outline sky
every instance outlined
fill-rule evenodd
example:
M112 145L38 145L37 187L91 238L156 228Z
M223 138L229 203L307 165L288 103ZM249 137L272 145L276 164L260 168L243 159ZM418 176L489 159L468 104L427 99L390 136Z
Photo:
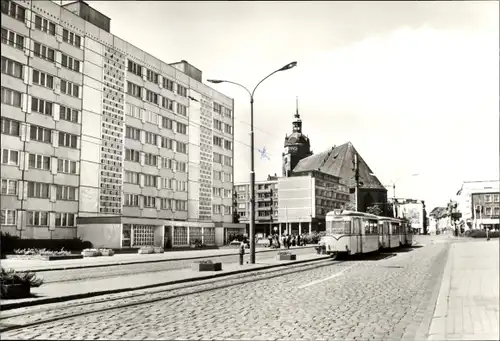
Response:
M396 196L425 200L429 212L434 206L443 206L455 196L463 181L499 179L499 5L498 1L408 2L256 2L212 2L86 1L111 19L111 32L166 62L185 60L203 71L203 79L225 79L240 83L251 89L268 74L292 61L297 61L297 67L274 75L260 85L255 94L254 116L256 149L266 149L269 159L255 152L256 179L264 180L268 174L281 173L281 157L285 135L291 133L297 97L305 135L309 136L313 151L317 153L350 141L384 185L396 184ZM235 182L248 181L250 166L250 107L248 94L241 88L227 83L210 85L235 100Z

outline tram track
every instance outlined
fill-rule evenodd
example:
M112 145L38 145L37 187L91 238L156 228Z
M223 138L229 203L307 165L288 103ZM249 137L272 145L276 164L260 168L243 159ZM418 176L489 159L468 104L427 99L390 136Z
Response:
M155 290L148 289L129 292L125 294L113 294L107 297L100 297L92 300L86 299L72 302L57 303L35 308L29 307L10 312L2 312L0 319L0 332L22 329L86 315L158 302L177 298L231 287L289 275L300 272L318 269L325 267L351 264L353 261L341 261L325 259L312 263L293 265L285 268L269 269L260 271L234 275L230 278L213 279L189 285L170 285L166 288ZM18 319L24 319L26 323L19 323Z

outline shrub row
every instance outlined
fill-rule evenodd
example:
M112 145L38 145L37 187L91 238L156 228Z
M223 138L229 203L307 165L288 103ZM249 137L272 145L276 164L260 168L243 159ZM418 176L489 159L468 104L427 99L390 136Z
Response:
M464 235L467 237L476 238L486 238L486 232L485 230L473 229L474 230L469 230L465 231ZM500 231L496 230L494 231L490 230L489 233L488 232L490 238L499 238L500 232Z
M14 253L14 250L19 249L45 249L48 251L59 251L62 249L69 251L81 251L87 248L92 248L92 243L88 241L84 241L80 238L68 239L24 239L2 232L0 236L0 250L2 255Z

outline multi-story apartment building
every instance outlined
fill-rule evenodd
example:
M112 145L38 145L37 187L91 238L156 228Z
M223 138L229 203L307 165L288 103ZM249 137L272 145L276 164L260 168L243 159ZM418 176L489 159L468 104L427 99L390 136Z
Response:
M51 1L15 0L2 0L1 123L1 230L27 238L69 238L78 236L99 246L124 247L147 245L182 246L201 238L205 244L222 244L225 227L239 228L232 224L233 153L233 100L203 84L201 71L184 61L168 64L110 33L110 19L80 1L61 6Z
M278 176L268 176L268 179L264 181L256 181L255 186L255 211L256 233L269 235L273 229L279 225L278 216ZM248 182L246 183L239 183L235 184L236 209L238 214L240 223L249 224L250 216L250 186Z
M457 209L462 215L461 219L467 227L476 229L483 228L498 229L500 216L500 180L489 180L487 181L464 181L460 189L456 195L456 200L458 205Z

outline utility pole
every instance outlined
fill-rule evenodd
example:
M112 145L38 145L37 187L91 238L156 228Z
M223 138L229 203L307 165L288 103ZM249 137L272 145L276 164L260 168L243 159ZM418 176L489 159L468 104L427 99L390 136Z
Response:
M355 211L359 211L358 206L358 200L359 182L360 184L359 177L359 162L357 152L354 156L353 162L353 166L355 183L355 189L354 193L355 201Z

